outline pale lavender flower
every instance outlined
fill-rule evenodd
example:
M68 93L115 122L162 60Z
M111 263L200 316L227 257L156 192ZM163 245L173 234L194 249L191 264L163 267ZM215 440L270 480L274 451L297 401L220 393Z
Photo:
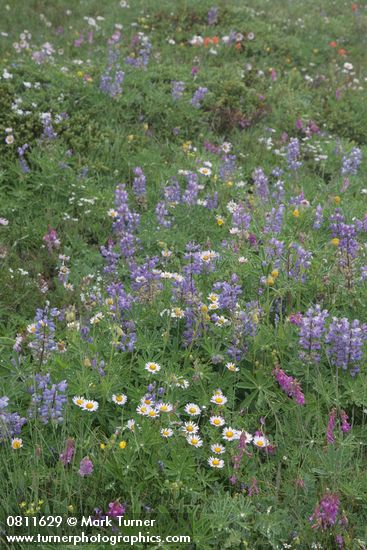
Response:
M71 438L68 438L66 442L64 451L60 454L60 460L64 466L65 466L71 462L74 455L75 447L75 440Z
M323 221L323 209L321 205L319 203L316 208L314 221L313 225L313 229L320 229L322 225Z
M356 175L358 171L360 165L362 161L362 153L360 149L355 146L348 155L344 155L342 161L341 175L343 176L352 175Z
M329 331L324 342L328 343L327 354L332 364L337 367L341 368L345 371L349 370L351 375L354 376L360 371L360 365L363 355L363 346L364 342L367 338L367 325L361 325L359 321L355 320L351 322L346 318L340 318L333 317L332 321L329 327Z
M287 149L287 154L288 168L291 170L297 170L302 166L302 162L299 161L300 153L300 149L299 140L296 138L292 138L289 143Z
M191 104L196 108L200 108L201 106L201 102L204 98L208 92L208 88L204 87L199 87L195 92L191 100Z
M89 476L93 473L94 467L92 462L88 456L86 456L80 461L79 472L78 472L81 477L85 477Z
M183 94L185 90L185 83L182 81L178 81L174 80L173 82L172 80L172 91L171 89L172 98L176 101L182 98Z
M219 9L216 7L211 7L209 11L208 10L207 19L208 25L214 25L217 23L218 19L218 13Z
M299 344L305 350L300 353L301 359L319 362L320 360L320 352L324 333L326 329L325 322L328 316L328 312L325 310L321 310L321 306L317 305L316 306L309 308L307 312L302 317L300 324L300 335Z
M252 177L253 177L255 191L255 195L264 201L267 201L269 196L268 179L261 168L258 168L254 170Z

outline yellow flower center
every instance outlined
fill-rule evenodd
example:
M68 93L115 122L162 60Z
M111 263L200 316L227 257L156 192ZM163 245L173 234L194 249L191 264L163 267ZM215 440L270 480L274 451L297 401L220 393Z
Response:
M21 443L18 441L14 441L12 447L13 445L13 449L19 449L21 447Z
M216 397L215 400L215 402L220 404L221 403L223 402L223 398L221 397Z
M264 445L263 441L259 440L261 441L257 441L257 446L262 447Z
M216 466L219 465L219 459L213 459L212 464Z
M214 419L213 423L216 425L220 425L220 420L218 419Z
M196 408L194 407L190 407L189 410L190 413L195 413L196 412Z
M125 442L124 440L119 443L119 448L122 449L126 448L127 445L126 440Z
M90 410L91 409L93 409L93 404L91 403L87 403L86 406L86 408Z
M227 437L229 438L233 437L233 432L231 431L227 431L226 434Z

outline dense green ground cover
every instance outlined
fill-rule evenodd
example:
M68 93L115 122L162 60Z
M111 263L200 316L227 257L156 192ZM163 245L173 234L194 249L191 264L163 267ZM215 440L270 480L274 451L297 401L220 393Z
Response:
M159 535L189 534L194 542L176 548L332 548L366 549L366 449L367 379L366 358L367 210L366 206L367 80L367 6L365 2L280 0L175 1L91 1L1 0L0 43L0 324L0 392L1 522L8 514L35 517L60 514L111 517L124 510L127 518L157 518ZM92 533L119 534L116 530L96 528ZM0 534L6 548L5 524Z

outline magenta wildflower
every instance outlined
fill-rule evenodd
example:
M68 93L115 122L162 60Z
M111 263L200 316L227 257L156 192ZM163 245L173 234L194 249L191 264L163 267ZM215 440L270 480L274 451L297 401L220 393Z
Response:
M60 460L64 466L71 463L74 454L75 448L75 442L72 438L68 438L66 442L66 445L64 450L60 455Z
M327 432L326 436L327 440L328 443L333 444L335 443L334 431L335 427L336 415L336 410L334 407L329 414L329 419L327 428Z
M278 365L273 371L273 375L278 383L282 389L289 397L293 398L295 402L299 405L305 405L305 399L300 386L299 382L292 377L287 375Z
M341 426L341 430L343 433L347 433L351 430L351 426L349 422L349 419L347 413L343 410L340 411Z
M126 510L125 506L121 504L117 501L114 501L109 503L109 505L107 515L114 518L124 515Z
M313 513L308 520L315 523L312 526L313 529L328 529L336 524L339 511L340 502L339 497L335 494L327 493L322 497L321 501L317 504Z
M90 476L93 472L94 467L92 462L88 456L86 456L80 461L79 472L78 472L81 477L85 477Z
M250 485L249 486L248 490L248 494L250 497L254 495L255 494L259 494L260 492L260 488L259 490L257 479L255 478L253 478Z

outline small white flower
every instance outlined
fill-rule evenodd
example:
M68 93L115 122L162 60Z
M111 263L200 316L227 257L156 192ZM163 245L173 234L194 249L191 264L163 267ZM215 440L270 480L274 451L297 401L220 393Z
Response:
M201 410L199 406L194 403L188 403L185 407L185 412L186 412L191 416L198 416L201 412Z
M173 430L170 428L162 428L160 431L161 436L165 438L169 438L173 436Z
M221 454L225 453L225 447L223 445L216 443L211 445L211 451L216 454Z
M112 396L112 401L118 405L123 405L125 404L127 400L127 396L124 394L115 394L113 395Z
M223 460L213 456L208 458L208 462L210 467L214 468L218 468L220 469L224 467L224 460Z
M216 427L222 427L225 423L225 421L223 417L219 416L211 416L209 420L211 425L215 426Z
M234 429L231 427L227 427L222 430L223 439L227 441L231 441L240 439L241 432L238 430Z
M197 447L201 447L203 445L203 441L202 440L198 435L194 434L195 435L190 435L186 438L188 443L193 446Z
M145 370L154 374L160 371L161 370L161 366L157 363L153 362L147 362L145 366Z
M96 411L98 409L99 405L97 401L89 400L85 400L82 406L81 407L82 409L87 411L92 412Z
M267 438L263 436L256 436L256 434L253 438L253 444L258 447L261 448L266 448L269 444L269 442Z

